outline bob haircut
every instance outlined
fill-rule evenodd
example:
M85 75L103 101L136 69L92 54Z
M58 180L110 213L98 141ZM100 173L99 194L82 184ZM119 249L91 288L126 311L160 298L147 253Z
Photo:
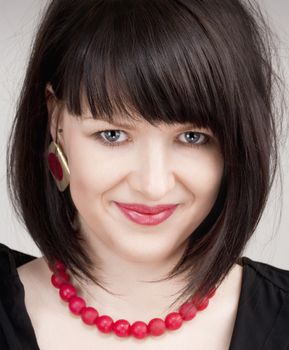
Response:
M131 119L137 114L153 125L191 122L198 127L209 127L219 140L224 160L224 173L218 197L210 213L189 238L186 252L165 279L169 279L182 273L186 275L186 287L173 304L180 299L187 300L197 292L202 296L220 282L239 258L247 242L253 233L265 207L278 164L277 137L277 121L274 117L273 84L278 78L272 67L272 47L269 43L270 31L258 6L239 0L104 0L52 0L46 9L36 36L9 141L7 153L7 176L9 192L16 213L26 226L30 235L49 263L60 258L80 281L87 278L107 290L100 279L92 274L93 263L87 253L88 248L75 219L77 210L72 201L69 189L59 192L48 169L47 148L52 139L49 130L50 123L45 96L45 86L50 83L58 99L64 102L70 113L80 119L82 112L82 96L85 96L93 117L113 122L113 117L119 113Z

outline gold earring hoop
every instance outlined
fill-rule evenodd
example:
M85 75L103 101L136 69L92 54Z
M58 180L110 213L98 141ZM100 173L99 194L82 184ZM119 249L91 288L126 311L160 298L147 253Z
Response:
M54 179L59 190L59 191L63 192L68 186L70 181L70 171L68 166L67 161L60 147L57 143L57 135L56 138L56 142L52 141L50 144L48 148L48 163L49 169ZM62 132L61 128L59 132Z

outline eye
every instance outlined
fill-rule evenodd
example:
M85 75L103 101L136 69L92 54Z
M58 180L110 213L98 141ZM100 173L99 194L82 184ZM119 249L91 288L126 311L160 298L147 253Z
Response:
M207 143L210 139L210 137L206 134L198 132L192 131L188 131L186 132L181 134L181 136L183 135L185 136L184 139L189 142L182 142L189 146L193 146L194 147L203 145Z
M118 130L102 130L104 131L100 131L94 134L94 137L98 139L101 143L107 146L116 147L114 146L119 146L122 144L126 143L128 141L118 141L119 139L119 135L124 131Z
M103 144L106 146L113 147L120 146L127 143L128 139L123 140L122 141L120 136L122 133L126 134L124 131L120 130L108 129L110 130L103 130L96 133L92 135ZM199 147L203 145L204 145L210 141L210 136L206 134L198 132L192 131L188 131L183 133L182 132L181 136L185 135L184 136L185 141L180 142L186 146L193 147Z

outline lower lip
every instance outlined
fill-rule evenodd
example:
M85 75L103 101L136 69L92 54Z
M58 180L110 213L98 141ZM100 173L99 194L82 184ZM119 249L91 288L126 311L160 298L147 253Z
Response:
M138 212L125 208L117 204L117 205L123 214L132 221L139 224L144 225L150 226L159 224L167 219L172 215L176 208L177 207L174 207L170 209L165 210L157 214L142 214Z

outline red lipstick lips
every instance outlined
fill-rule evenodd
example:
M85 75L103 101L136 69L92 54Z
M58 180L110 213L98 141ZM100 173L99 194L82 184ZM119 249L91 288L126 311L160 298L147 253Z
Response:
M173 205L160 205L152 207L147 206L142 204L131 204L121 203L115 202L124 215L132 221L144 225L156 225L167 219L174 211L179 204Z

